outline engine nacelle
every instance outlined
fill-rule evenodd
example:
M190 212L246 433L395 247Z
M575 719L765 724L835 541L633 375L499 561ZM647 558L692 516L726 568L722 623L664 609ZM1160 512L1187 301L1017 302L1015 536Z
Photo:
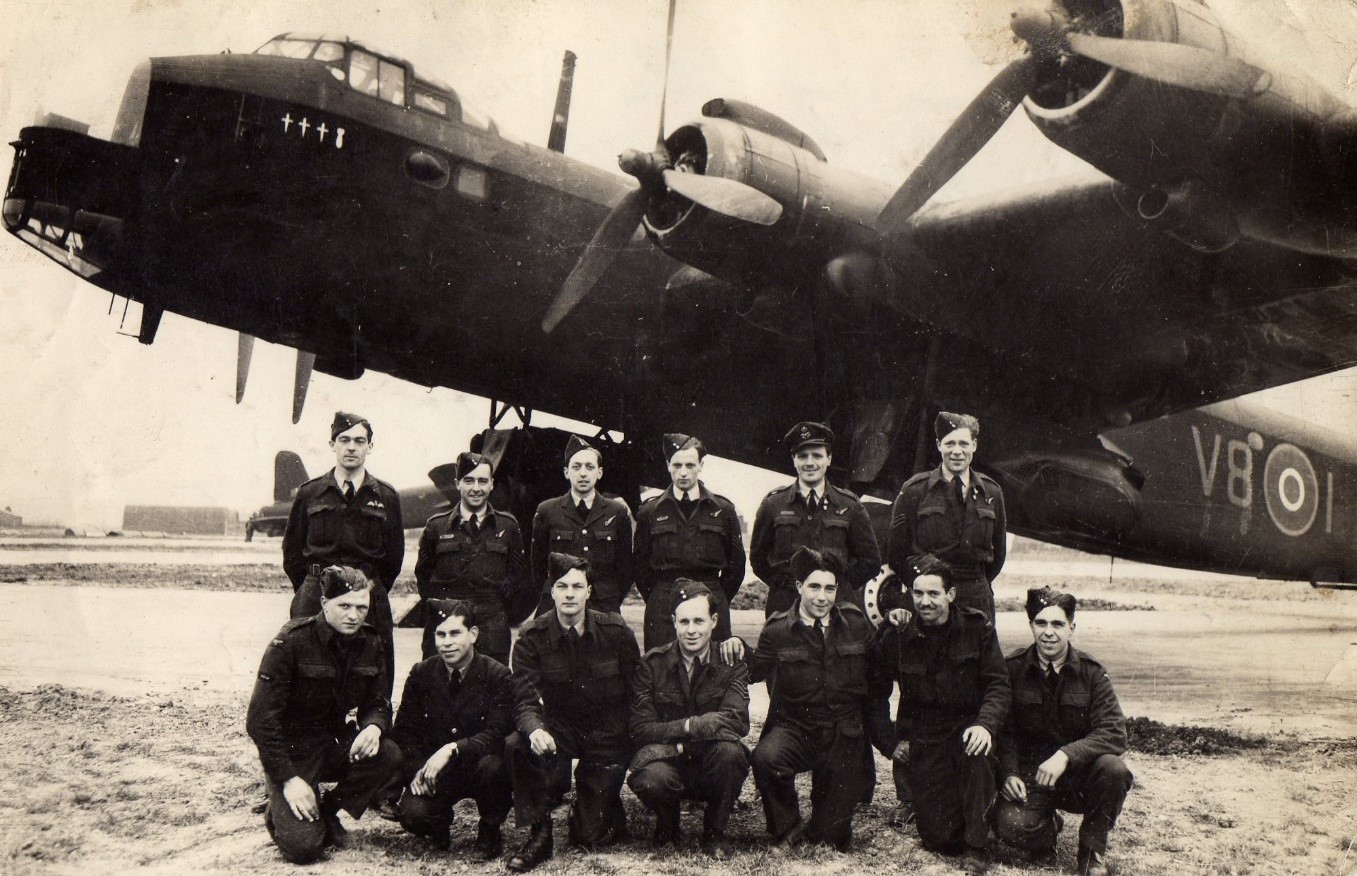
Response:
M1058 454L1029 454L1003 460L993 465L1003 480L1012 528L1035 534L1061 534L1061 543L1068 543L1071 532L1086 543L1106 545L1121 542L1133 531L1138 521L1141 477L1138 472L1123 458L1107 453L1062 453Z
M876 240L873 226L881 205L891 194L888 185L821 161L814 153L764 131L723 118L706 118L676 129L665 142L677 170L736 179L772 197L784 206L782 217L772 226L758 226L717 214L674 194L650 208L643 223L652 240L671 256L722 279L740 283L752 276L775 276L789 271L803 276L808 264L822 264L833 253L851 246L867 248Z
M1098 35L1192 46L1243 61L1264 72L1252 96L1241 99L1165 85L1075 55L1024 100L1030 120L1050 139L1138 193L1176 193L1191 187L1196 203L1210 207L1207 241L1192 241L1199 231L1174 208L1166 214L1193 243L1212 248L1230 236L1219 232L1236 225L1243 236L1321 255L1357 256L1357 220L1349 209L1357 189L1357 171L1344 155L1352 136L1332 137L1337 122L1352 130L1352 112L1299 67L1305 59L1277 59L1247 42L1204 5L1176 0L1080 0L1080 11L1099 5L1105 25ZM1193 202L1167 205L1191 210ZM1222 219L1221 204L1232 218Z

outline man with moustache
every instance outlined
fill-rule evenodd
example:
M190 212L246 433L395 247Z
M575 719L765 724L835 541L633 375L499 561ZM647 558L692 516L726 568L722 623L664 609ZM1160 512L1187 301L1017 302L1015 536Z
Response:
M341 411L336 413L329 430L337 464L332 470L299 486L293 502L282 543L284 569L295 590L289 616L296 618L312 617L320 610L320 572L331 564L360 569L371 582L369 620L383 640L388 685L394 682L394 641L392 616L388 593L402 567L405 547L400 501L395 489L366 471L366 459L374 447L372 427L368 420L356 414Z
M898 572L911 556L929 553L948 563L957 592L956 605L983 610L993 624L995 616L992 583L1004 565L1006 554L1006 514L1003 491L993 479L971 468L981 429L977 419L970 415L940 412L934 426L941 463L937 469L915 475L903 484L893 506L886 561Z
M507 607L521 599L522 591L532 587L527 580L523 543L517 520L510 514L493 509L488 500L494 487L493 470L490 460L479 453L463 452L457 457L456 468L460 498L455 508L430 518L420 538L415 574L419 595L425 600L438 599L464 600L475 606L478 630L477 652L507 666L510 649L510 626ZM435 653L435 631L426 623L422 644L423 658L429 658Z
M398 805L401 825L409 832L429 838L437 848L449 848L454 804L468 797L476 801L480 816L474 850L483 861L498 858L503 850L502 825L512 805L509 772L503 755L505 738L512 731L515 696L509 669L477 651L479 628L476 606L465 600L428 599L426 605L437 654L411 668L391 736L404 753L403 777L406 787Z
M744 581L745 555L739 519L733 503L725 497L712 493L700 479L706 450L700 440L683 434L666 434L662 444L673 486L642 504L637 515L635 551L636 587L646 601L644 644L648 650L674 640L672 607L679 578L706 583L719 620L712 636L720 643L731 636L729 604Z
M956 607L956 593L947 564L929 554L908 559L901 572L910 579L914 612L899 607L890 613L890 623L881 626L872 650L872 661L890 673L901 689L896 719L897 746L892 759L902 767L914 800L917 829L924 848L945 854L964 853L963 870L974 875L987 872L989 864L989 832L986 816L995 798L995 742L1003 728L1011 700L1009 677L993 627L981 609Z
M1108 837L1134 780L1122 757L1127 748L1126 723L1108 675L1098 661L1069 644L1075 628L1076 597L1047 587L1028 590L1026 608L1034 640L1033 645L1013 652L1006 661L1015 701L1000 741L1001 796L991 815L996 834L1006 842L1040 856L1052 856L1063 822L1056 810L1082 814L1076 862L1078 872L1084 876L1105 876L1109 872L1105 859Z
M762 501L755 517L749 556L754 573L768 586L765 617L790 608L797 600L795 575L791 574L789 561L800 547L837 553L848 565L838 581L838 598L843 601L862 588L880 570L881 558L868 515L855 494L831 485L826 477L831 464L834 433L822 423L802 422L791 428L782 441L791 455L798 479L793 484L772 490Z
M358 819L398 774L402 754L396 744L383 737L391 721L390 681L386 676L382 639L367 624L372 584L360 570L332 565L316 576L321 589L317 615L289 621L274 638L263 656L249 705L246 730L258 749L266 777L268 800L265 810L265 825L284 858L296 864L317 860L325 847L348 848L352 841L337 814L342 808ZM321 782L339 783L322 797L318 788Z
M677 639L648 651L638 668L631 710L631 735L639 749L632 760L628 784L636 795L657 816L653 842L656 847L680 842L680 807L685 795L706 803L701 848L720 862L732 855L725 828L749 770L748 751L741 740L749 731L748 671L744 663L721 660L712 637L718 622L717 602L712 591L703 583L682 579L676 582L671 623Z
M767 683L770 698L769 717L752 757L755 781L763 800L768 831L777 847L787 849L807 841L827 844L846 852L851 842L853 812L868 786L868 732L875 739L889 723L886 700L890 679L867 659L874 629L861 610L851 603L835 602L846 564L832 551L819 552L802 546L790 560L798 597L791 607L768 618L751 661L750 681ZM798 772L812 772L811 818L803 823L794 782Z
M565 495L542 502L536 510L532 526L531 561L534 586L543 588L536 614L547 614L553 606L547 556L552 552L569 554L589 561L592 593L589 609L605 612L617 612L632 584L633 519L625 501L597 493L596 485L603 476L602 456L599 450L579 436L571 435L565 447L563 473L571 488Z
M552 856L553 838L548 801L548 780L554 761L579 759L575 774L576 792L569 819L571 842L592 850L610 845L625 835L626 827L620 792L632 750L628 722L635 670L640 658L635 636L620 615L587 609L590 592L588 560L554 552L547 557L554 609L524 624L513 650L513 672L517 688L516 731L507 741L517 823L530 828L526 843L507 861L510 871L527 872Z

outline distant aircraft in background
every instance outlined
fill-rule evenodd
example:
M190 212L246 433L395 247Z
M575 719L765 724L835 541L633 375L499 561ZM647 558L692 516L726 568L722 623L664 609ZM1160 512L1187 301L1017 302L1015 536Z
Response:
M530 437L534 407L626 435L608 466L616 492L636 503L644 476L663 471L658 436L670 430L699 435L722 457L785 472L781 435L796 420L825 420L838 434L834 479L886 502L908 476L934 462L929 425L939 409L971 411L984 423L977 465L1004 484L1013 532L1094 552L1187 568L1334 584L1357 583L1357 441L1229 399L1357 364L1357 107L1349 100L1357 21L1333 0L1332 30L1307 34L1281 0L1225 5L1172 0L1062 0L1012 16L1024 53L995 77L898 188L832 164L808 134L758 106L719 97L666 136L662 106L655 148L622 153L623 178L563 155L570 77L563 74L548 149L507 137L456 92L397 58L345 37L280 35L254 53L149 59L130 79L110 142L60 118L20 131L2 215L10 232L100 288L143 303L139 340L151 344L166 309L240 332L236 390L243 394L254 337L297 348L294 421L313 370L353 379L369 369L491 398L491 430L512 406ZM1102 171L1103 179L1050 182L946 204L931 200L1019 107L1047 139ZM562 489L552 441L528 439L526 458L499 473L516 510ZM1248 42L1260 18L1275 22L1266 44Z

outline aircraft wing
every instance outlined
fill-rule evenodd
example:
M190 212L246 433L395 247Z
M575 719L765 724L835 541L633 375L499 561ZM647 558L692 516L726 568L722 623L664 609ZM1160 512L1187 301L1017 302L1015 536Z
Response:
M1216 252L1204 252L1199 230L1142 220L1115 181L1098 180L1043 184L1007 194L941 204L924 209L887 246L887 258L900 283L891 293L896 303L912 317L982 346L1013 369L1006 377L1031 392L1045 392L1073 383L1093 390L1111 424L1143 420L1357 365L1357 299L1351 263L1245 240Z

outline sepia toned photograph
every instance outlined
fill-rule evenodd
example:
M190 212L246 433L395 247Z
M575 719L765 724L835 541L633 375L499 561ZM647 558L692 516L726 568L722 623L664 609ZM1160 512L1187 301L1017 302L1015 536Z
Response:
M0 131L4 136L0 354L0 591L10 607L0 624L0 872L101 873L983 874L1357 874L1357 110L1357 2L1262 0L427 0L383 7L354 0L0 0Z

